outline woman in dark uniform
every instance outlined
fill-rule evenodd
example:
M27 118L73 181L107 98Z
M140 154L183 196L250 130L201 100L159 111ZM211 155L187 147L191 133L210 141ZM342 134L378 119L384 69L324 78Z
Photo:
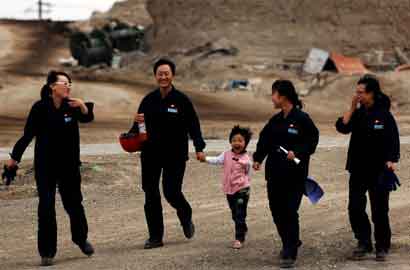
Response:
M6 166L10 169L17 166L25 150L35 136L36 136L34 162L36 184L39 198L38 213L38 250L42 259L40 263L44 266L52 265L57 249L57 228L55 208L55 195L57 185L65 209L69 216L71 225L72 240L81 250L84 254L91 256L94 252L92 245L87 241L88 227L82 201L80 167L80 159L79 122L90 122L94 119L92 103L84 103L81 99L70 98L71 80L67 73L52 71L48 74L47 81L41 91L41 100L37 101L32 107L25 126L23 136L19 139L14 147Z
M284 268L289 268L294 267L296 261L298 248L301 244L299 236L299 221L298 210L300 206L305 187L305 183L308 173L310 155L314 153L319 140L319 132L308 114L301 110L302 106L294 87L292 83L287 80L276 80L272 86L272 100L275 108L280 109L279 113L275 114L261 131L256 150L253 157L254 161L253 168L260 171L262 161L267 157L265 168L265 177L267 181L267 190L270 209L279 234L281 238L283 246L280 256L280 266ZM289 152L287 154L279 147L282 147ZM295 162L295 158L299 159L300 163Z
M367 198L365 193L369 193L376 246L376 259L381 261L385 260L390 248L391 240L391 233L388 214L389 208L389 190L383 187L383 183L379 183L379 177L384 170L394 171L400 156L400 146L398 129L395 121L390 111L390 99L382 92L377 77L366 75L358 81L355 95L353 96L350 109L336 121L336 128L340 133L347 134L351 133L351 137L348 152L346 169L350 172L349 191L349 203L348 208L350 221L355 237L358 241L358 246L353 252L353 257L358 259L363 257L373 250L371 235L371 226L366 211Z

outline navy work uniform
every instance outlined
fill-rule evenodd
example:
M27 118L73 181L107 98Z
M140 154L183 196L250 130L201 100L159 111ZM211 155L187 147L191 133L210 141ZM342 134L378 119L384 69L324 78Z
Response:
M35 177L39 199L38 212L38 249L41 257L53 258L57 250L57 228L55 206L55 197L57 185L65 209L69 216L71 225L72 241L81 247L87 241L88 227L82 201L80 168L80 142L78 122L86 123L94 119L92 103L86 103L88 114L82 114L80 109L71 107L64 101L58 110L54 105L53 100L48 96L33 104L24 129L24 134L16 143L11 154L11 158L19 162L25 150L35 136L35 144L34 163Z
M202 137L199 120L190 99L183 93L173 87L166 97L162 97L159 89L154 90L143 99L139 107L138 112L144 114L146 128L148 139L144 144L141 153L142 179L142 187L145 193L145 203L144 207L150 240L155 242L162 241L164 232L163 217L159 185L161 172L163 179L162 183L164 195L166 199L177 212L178 217L182 226L189 225L192 220L192 209L182 192L183 179L188 157L188 144L189 136L193 141L196 152L202 152L205 147L205 143ZM135 123L130 132L138 132L138 124Z
M261 132L253 158L255 162L262 163L265 157L267 156L265 168L265 177L267 181L267 190L270 209L283 245L282 253L284 258L296 259L297 255L297 250L301 243L299 236L299 219L298 212L304 191L305 181L308 175L310 155L314 154L319 138L319 132L308 114L295 107L294 107L286 118L282 111L272 117ZM295 153L295 156L301 160L298 165L293 161L287 159L287 155L278 149L280 146Z
M388 161L394 162L398 162L400 155L400 146L398 129L395 121L388 107L376 104L369 109L362 107L355 110L349 123L343 124L343 118L339 118L336 123L336 128L340 133L347 134L351 133L351 137L348 152L346 168L350 173L349 188L349 203L348 207L350 220L353 232L360 245L364 246L370 250L372 249L371 232L371 227L368 216L366 213L366 206L367 202L366 193L369 193L376 246L377 251L384 251L388 252L391 244L391 232L388 213L389 209L389 191L384 189L378 188L378 178L384 169Z

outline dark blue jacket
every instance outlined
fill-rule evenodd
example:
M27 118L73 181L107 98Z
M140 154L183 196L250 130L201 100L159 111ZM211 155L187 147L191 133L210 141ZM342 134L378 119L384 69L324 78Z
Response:
M400 155L400 141L398 129L394 118L386 106L376 105L367 110L363 106L355 110L351 118L350 122L345 125L341 116L337 121L336 126L337 131L343 134L351 134L347 158L346 169L350 172L369 172L380 173L383 169L387 161L398 162Z

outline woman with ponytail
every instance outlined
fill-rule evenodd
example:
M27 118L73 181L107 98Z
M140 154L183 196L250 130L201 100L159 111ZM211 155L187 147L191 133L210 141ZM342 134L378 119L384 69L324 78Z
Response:
M41 257L41 265L46 266L52 265L57 249L57 228L55 208L55 197L57 185L65 209L69 216L71 225L72 240L81 250L84 254L91 256L94 252L92 245L87 241L88 229L87 222L82 202L80 166L80 143L78 122L91 122L94 117L92 103L85 103L80 99L70 97L72 84L69 75L63 72L51 71L48 75L47 80L41 91L41 99L33 105L27 119L23 135L17 142L10 155L11 157L5 166L6 170L16 170L25 150L32 140L36 137L34 159L35 177L39 199L38 212L38 250Z
M359 245L353 250L353 258L360 259L364 257L373 250L371 231L371 225L366 210L367 198L365 193L369 193L376 248L376 260L384 261L389 251L391 243L391 232L388 213L389 209L389 192L391 188L381 176L387 171L391 174L396 168L400 155L400 145L398 129L394 118L390 112L390 99L382 91L378 79L371 75L365 75L358 81L349 110L336 121L336 130L343 134L351 134L348 152L346 169L350 172L349 189L349 200L348 209L351 226Z
M302 111L303 106L292 83L287 80L276 80L272 86L272 100L275 108L281 111L272 117L260 133L256 151L253 156L254 162L253 166L254 170L260 170L262 161L267 157L265 168L265 177L267 181L267 190L270 209L283 245L280 255L280 266L284 268L292 268L295 264L299 247L302 243L299 236L299 219L298 212L305 189L305 181L308 175L310 155L314 154L319 138L319 132L308 114Z

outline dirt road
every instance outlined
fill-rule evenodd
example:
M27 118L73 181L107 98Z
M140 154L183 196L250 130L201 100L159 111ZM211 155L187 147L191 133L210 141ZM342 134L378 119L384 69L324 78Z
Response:
M114 144L85 144L81 146L81 156L94 156L117 155L121 154L124 152L118 142ZM331 149L339 147L347 147L349 138L348 136L339 136L335 137L323 136L320 139L318 147L321 148ZM229 148L229 144L227 140L207 140L206 143L207 143L206 150L208 152L221 152ZM0 160L6 160L9 158L10 148L0 148ZM24 159L27 160L32 159L34 154L33 147L29 147L26 151L24 155ZM248 147L248 151L255 152L257 140L251 140ZM410 144L410 136L400 138L401 145L406 145ZM190 153L194 153L194 148L191 142L189 146Z

